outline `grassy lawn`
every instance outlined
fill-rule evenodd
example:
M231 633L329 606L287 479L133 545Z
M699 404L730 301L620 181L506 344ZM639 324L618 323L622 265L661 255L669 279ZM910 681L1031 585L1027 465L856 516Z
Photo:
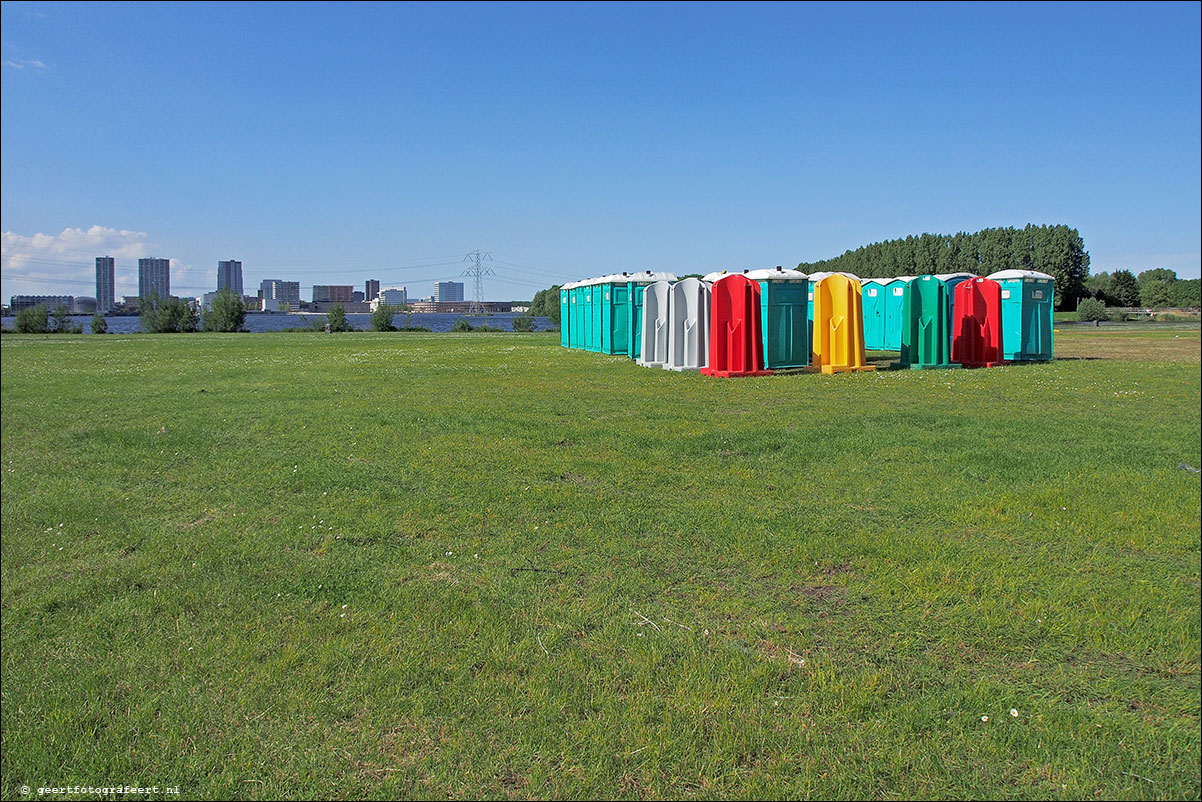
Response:
M177 785L184 797L284 797L1199 798L1200 725L1200 345L1197 325L1168 329L1061 328L1052 365L725 380L640 368L624 358L560 349L557 335L288 334L1 337L2 795L21 799L21 785Z

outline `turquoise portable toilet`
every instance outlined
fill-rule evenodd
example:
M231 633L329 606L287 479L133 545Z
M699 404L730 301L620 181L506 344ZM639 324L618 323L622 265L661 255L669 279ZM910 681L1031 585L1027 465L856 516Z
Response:
M569 341L569 347L576 349L583 349L586 318L584 307L584 281L573 282L570 295L571 307L571 329Z
M561 346L567 348L571 347L570 342L571 326L570 322L571 300L571 288L573 283L569 282L561 286L559 291L560 299L560 322Z
M950 315L949 320L955 320L955 291L957 286L964 281L978 277L974 274L963 272L955 272L957 273L940 274L936 274L935 277L943 281L947 287L950 307L949 306Z
M1016 361L1050 361L1053 357L1053 326L1054 278L1042 272L1025 270L1003 270L987 277L1001 285L1002 339L1002 359Z
M865 348L869 350L885 350L884 342L885 304L887 292L887 285L893 280L889 278L867 278L862 281L862 307L864 327Z
M613 355L628 355L630 347L629 314L629 277L626 272L603 277L599 282L601 308L600 349L602 353Z
M803 272L778 266L774 269L752 270L745 273L746 277L758 283L760 287L760 322L764 368L768 370L805 367L809 364L811 347L811 327L809 291L809 277Z
M901 276L889 280L887 284L883 285L885 290L885 300L883 310L883 322L881 342L881 350L901 351L902 332L905 318L904 309L904 303L906 286L914 278L909 276Z
M599 352L601 348L601 292L598 278L586 280L583 287L584 299L583 304L584 316L583 335L584 333L583 346L585 350Z
M675 275L669 272L657 272L647 270L629 273L629 282L628 329L630 340L630 348L628 354L631 358L636 360L641 356L644 295L647 287L655 282L662 281L673 282L677 280Z

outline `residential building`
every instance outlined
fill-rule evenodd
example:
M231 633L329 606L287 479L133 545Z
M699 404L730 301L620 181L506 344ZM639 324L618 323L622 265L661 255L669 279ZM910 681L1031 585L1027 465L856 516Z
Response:
M100 256L95 258L96 284L96 292L97 310L104 314L112 310L115 304L115 258L108 256Z
M170 298L170 260L163 258L143 258L138 261L139 281L138 298L145 298L155 296L164 300Z
M223 289L231 289L240 296L244 294L243 287L242 264L239 260L218 261L217 284L218 293Z
M464 284L461 282L439 282L435 284L434 297L434 301L440 303L462 301L464 300Z
M380 289L380 282L377 280L368 279L365 284L364 300L370 302L378 298Z
M312 299L313 303L349 303L353 301L354 288L350 285L314 285Z
M24 295L16 295L10 297L10 314L14 315L23 309L35 307L39 304L44 304L49 312L54 312L59 306L63 306L69 311L74 309L74 296Z
M398 306L407 305L408 301L407 296L407 292L405 287L391 288L380 291L379 296L379 300L386 305Z
M300 302L300 283L296 281L286 281L275 279L266 279L261 282L260 288L264 301L276 301L287 304L289 308L299 308ZM264 311L273 308L264 303ZM280 308L278 304L274 308Z

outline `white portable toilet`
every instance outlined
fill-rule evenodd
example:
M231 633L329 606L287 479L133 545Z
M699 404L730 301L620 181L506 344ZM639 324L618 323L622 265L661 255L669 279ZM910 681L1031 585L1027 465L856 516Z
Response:
M663 367L667 360L670 313L671 282L664 280L660 280L646 286L642 294L641 324L639 353L636 359L637 364L649 367Z
M708 366L710 310L710 285L705 281L689 277L672 285L669 295L669 321L667 355L664 369L682 371L696 371Z

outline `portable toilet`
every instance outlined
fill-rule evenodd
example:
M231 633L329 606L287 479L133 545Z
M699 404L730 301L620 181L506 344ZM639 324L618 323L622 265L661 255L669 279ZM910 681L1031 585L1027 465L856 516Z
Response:
M901 337L904 315L904 306L905 288L914 277L908 276L902 276L891 279L884 286L885 300L883 310L883 320L881 344L882 350L901 351Z
M658 281L664 281L671 282L676 281L676 276L669 272L655 272L648 270L629 273L629 281L628 328L630 343L629 356L633 359L638 359L641 352L641 337L643 317L642 311L644 294L647 287Z
M758 283L741 274L728 274L713 284L711 290L709 353L708 364L699 371L704 375L726 377L771 375L772 371L763 369L763 343L760 324L761 289Z
M955 291L959 284L967 280L977 277L975 274L964 272L954 272L956 273L938 274L934 275L946 284L948 290L949 302L951 304L949 320L954 322L956 318L955 311L956 295Z
M1053 329L1054 277L1044 273L1026 270L1003 270L987 277L999 283L1001 291L1002 327L1002 359L1018 361L1050 361L1053 357Z
M951 360L967 368L988 367L1003 364L1001 332L1001 287L999 283L987 278L975 277L959 284L955 290L954 314L952 325L952 345Z
M868 278L862 280L862 310L864 321L865 348L869 350L885 350L885 306L887 294L887 285L893 280L889 278Z
M806 367L810 359L810 326L808 318L809 277L803 272L778 266L774 269L752 270L743 274L760 285L760 326L762 334L764 367L769 370Z
M665 369L681 371L698 370L708 365L708 352L710 313L710 287L708 283L695 278L687 278L672 285L669 295L669 323Z
M875 370L875 366L866 365L863 330L862 303L862 288L858 280L845 274L837 273L826 275L811 286L814 297L814 310L811 363L805 370L809 372L831 373Z
M584 338L583 347L588 351L601 352L601 322L602 318L600 277L587 280L584 284Z
M629 351L629 282L627 272L603 277L599 281L601 314L600 319L600 351L605 354L618 355L627 355Z
M670 325L670 282L663 280L645 286L642 297L642 320L639 333L639 352L636 358L638 364L650 367L663 367L667 361L668 341L668 333Z
M584 345L586 322L586 315L584 305L584 281L573 282L570 293L571 311L570 316L571 330L569 340L569 347L577 349L583 349Z
M559 293L560 295L560 322L561 346L567 348L571 348L571 323L570 319L571 305L571 289L575 282L569 282L561 285Z
M960 367L951 362L950 353L951 339L950 302L946 283L933 275L923 275L914 278L906 284L903 307L900 358L893 366L920 369Z
M808 276L807 304L807 337L810 344L811 358L813 353L814 313L814 307L815 285L824 278L831 275L842 275L846 277L854 279L859 283L859 278L849 273L834 273L827 271L821 271Z

